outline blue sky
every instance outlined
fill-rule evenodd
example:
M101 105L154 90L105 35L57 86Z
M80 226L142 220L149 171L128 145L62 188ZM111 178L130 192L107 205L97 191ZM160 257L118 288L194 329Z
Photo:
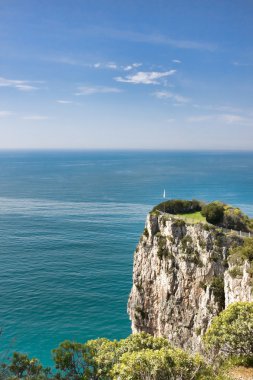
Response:
M253 2L245 0L135 0L131 1L103 0L0 0L0 149L39 149L43 148L74 149L225 149L253 150L253 111L252 107L253 91Z

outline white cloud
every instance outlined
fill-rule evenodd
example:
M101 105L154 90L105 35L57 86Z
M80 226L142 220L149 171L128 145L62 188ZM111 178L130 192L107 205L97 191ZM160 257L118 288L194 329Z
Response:
M48 120L49 118L48 116L40 115L28 115L23 117L24 120L39 121Z
M179 64L183 62L182 61L177 59L173 59L172 62L175 63Z
M125 71L129 71L135 68L137 68L143 65L141 64L143 63L134 63L123 67L124 72Z
M116 70L118 69L118 65L116 63L112 62L104 62L106 63L101 62L97 62L97 63L90 65L92 67L98 69L107 69Z
M157 91L152 94L159 99L170 99L177 102L178 103L186 103L190 102L190 99L183 96L166 91Z
M31 84L32 82L27 81L23 80L16 80L8 79L1 77L0 78L0 87L5 87L14 88L20 91L28 92L31 91L38 89L38 88Z
M209 104L209 105L192 104L192 105L194 108L214 111L223 112L229 112L233 113L238 112L238 113L243 112L239 107L235 107L230 105L213 105Z
M176 71L177 70L169 70L171 71L161 72L143 72L141 71L131 75L129 75L125 77L115 77L114 79L118 82L130 83L135 84L159 84L159 79L173 75Z
M212 115L198 115L196 116L192 116L187 118L186 121L191 123L209 121L214 119L214 116Z
M223 120L226 124L243 123L247 122L247 120L246 118L239 115L231 114L224 114L220 116L221 120Z
M60 104L72 104L73 102L74 101L64 100L57 100L56 102Z
M173 118L168 118L167 120L166 118L166 123L171 123L175 122L175 119Z
M86 95L99 94L114 93L118 93L122 92L122 90L118 88L113 87L99 86L84 86L78 88L78 92L74 94L77 95Z
M0 118L4 118L10 116L12 113L8 111L0 111Z
M227 125L235 125L248 126L252 125L253 127L253 118L250 117L233 114L218 114L220 115L214 114L210 114L208 115L201 115L191 116L186 119L187 122L191 123L208 122L212 121L214 123L219 123Z

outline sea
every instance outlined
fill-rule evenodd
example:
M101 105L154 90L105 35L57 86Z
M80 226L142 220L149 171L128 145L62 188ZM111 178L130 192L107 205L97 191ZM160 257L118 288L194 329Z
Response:
M167 198L199 199L205 201L220 200L240 208L253 218L253 152L196 152L110 151L1 151L0 156L0 329L0 361L14 351L19 351L40 359L44 365L52 364L51 351L66 339L81 342L100 337L115 339L127 337L132 331L127 312L127 302L132 282L133 254L145 224L146 216L153 206L163 201L164 188Z

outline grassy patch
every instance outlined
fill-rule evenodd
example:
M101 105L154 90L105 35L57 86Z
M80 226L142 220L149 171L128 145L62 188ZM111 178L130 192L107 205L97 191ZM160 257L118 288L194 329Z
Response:
M197 211L197 212L182 214L178 214L179 217L185 219L186 222L197 223L202 222L206 223L206 219L203 215L202 216L200 211Z

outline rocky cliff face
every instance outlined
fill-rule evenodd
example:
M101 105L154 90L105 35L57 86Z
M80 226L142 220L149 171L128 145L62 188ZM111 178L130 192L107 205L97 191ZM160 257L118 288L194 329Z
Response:
M132 332L146 331L156 336L165 336L176 345L192 351L201 351L201 338L210 323L211 319L230 303L237 301L252 301L252 285L248 269L249 263L245 262L239 269L227 260L228 248L232 245L241 245L243 242L242 238L229 234L223 233L220 229L204 224L189 224L168 214L160 215L149 214L144 232L136 249L134 258L133 285L128 304L128 310L132 324Z

